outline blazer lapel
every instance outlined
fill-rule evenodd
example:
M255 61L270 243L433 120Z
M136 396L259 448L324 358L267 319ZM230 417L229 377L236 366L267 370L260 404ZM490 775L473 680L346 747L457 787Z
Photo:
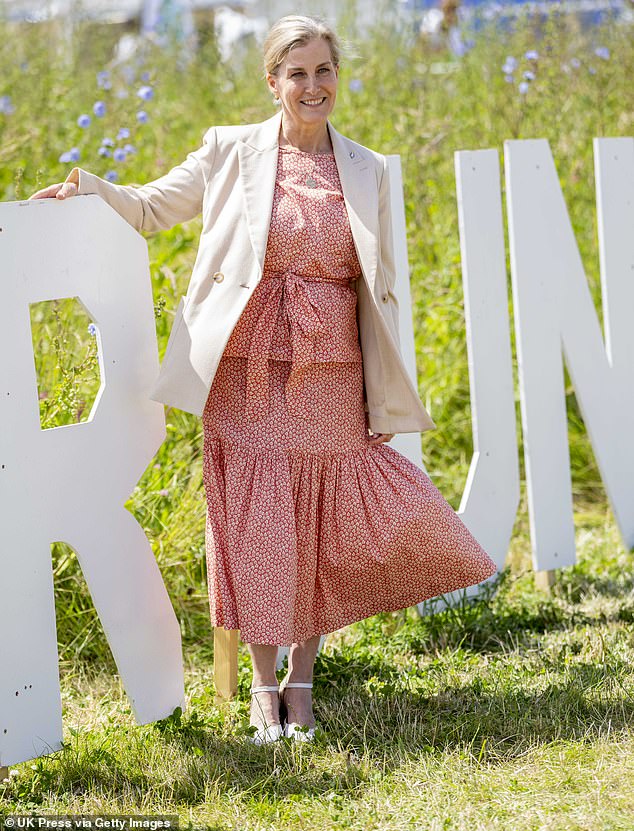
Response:
M261 272L263 268L271 217L278 157L278 138L282 115L279 111L271 118L259 124L247 141L238 141L238 152L240 177L244 194L247 222L251 241Z
M374 168L367 156L367 151L363 151L343 136L328 122L328 125L351 229L361 267L366 279L371 294L373 294L376 275L378 254L378 191L374 178Z

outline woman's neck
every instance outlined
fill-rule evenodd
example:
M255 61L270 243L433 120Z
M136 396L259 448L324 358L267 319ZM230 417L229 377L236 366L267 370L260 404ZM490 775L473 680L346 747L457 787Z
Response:
M327 123L315 125L315 128L307 128L288 123L282 117L282 122L278 141L281 147L289 145L299 150L310 153L328 153L332 151L332 145L327 127Z

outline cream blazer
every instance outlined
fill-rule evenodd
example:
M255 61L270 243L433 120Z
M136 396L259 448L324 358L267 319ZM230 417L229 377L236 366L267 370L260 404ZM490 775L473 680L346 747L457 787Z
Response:
M276 175L281 112L263 122L249 125L212 127L204 134L202 146L163 176L141 187L116 185L77 167L66 179L77 181L79 194L98 194L136 230L151 232L170 228L202 213L202 231L195 263L186 295L179 302L158 377L150 393L150 399L202 416L211 385L228 339L263 272ZM396 277L393 253L387 164L385 157L341 135L328 122L328 127L363 279L357 281L359 335L363 359L365 395L370 430L387 433L426 431L436 426L422 404L400 355L397 300L393 292Z

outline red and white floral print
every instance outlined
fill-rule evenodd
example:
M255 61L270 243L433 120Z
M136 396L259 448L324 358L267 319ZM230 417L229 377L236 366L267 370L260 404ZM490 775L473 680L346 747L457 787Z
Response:
M234 331L218 367L203 415L204 451L203 475L207 500L206 545L211 624L239 630L244 642L286 645L332 631L379 612L400 609L434 596L480 582L496 572L495 565L425 473L387 444L370 445L363 396L363 369L357 329L355 280L360 274L334 157L281 148L264 273Z

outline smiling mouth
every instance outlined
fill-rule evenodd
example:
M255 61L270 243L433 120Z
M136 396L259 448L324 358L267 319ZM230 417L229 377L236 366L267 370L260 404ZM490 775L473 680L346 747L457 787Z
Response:
M326 101L326 97L310 99L302 100L301 103L306 106L311 107L318 107Z

